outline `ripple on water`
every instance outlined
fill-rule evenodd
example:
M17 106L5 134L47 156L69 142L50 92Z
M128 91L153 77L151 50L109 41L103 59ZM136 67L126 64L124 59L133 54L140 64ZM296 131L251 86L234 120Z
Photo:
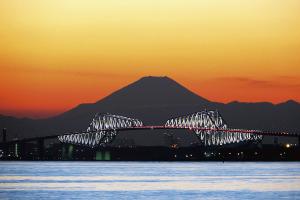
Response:
M218 162L0 162L0 199L99 199L99 197L106 199L130 199L134 198L141 199L185 199L189 198L198 199L278 199L282 198L295 199L300 199L300 163L294 162L274 162L270 163L266 162L262 163L248 162L247 163L235 162L222 163Z

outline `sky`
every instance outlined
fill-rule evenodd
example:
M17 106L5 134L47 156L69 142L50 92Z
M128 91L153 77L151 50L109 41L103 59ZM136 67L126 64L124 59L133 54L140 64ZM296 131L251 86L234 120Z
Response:
M56 115L72 108L81 103L95 102L116 90L144 76L169 76L201 96L210 100L227 103L232 101L253 102L266 101L277 103L292 99L300 102L300 0L294 0L141 0L112 0L108 1L88 0L2 0L0 6L0 114L22 117L42 118Z

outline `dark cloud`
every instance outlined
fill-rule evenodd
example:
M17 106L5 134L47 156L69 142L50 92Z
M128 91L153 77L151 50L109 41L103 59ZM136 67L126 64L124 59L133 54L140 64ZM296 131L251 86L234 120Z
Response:
M244 77L218 77L220 78L216 78L215 80L223 82L238 83L244 85L254 86L264 88L271 88L275 87L284 88L300 88L300 84L298 83L291 83L279 81L269 80L263 80L255 79ZM278 79L280 78L279 76Z

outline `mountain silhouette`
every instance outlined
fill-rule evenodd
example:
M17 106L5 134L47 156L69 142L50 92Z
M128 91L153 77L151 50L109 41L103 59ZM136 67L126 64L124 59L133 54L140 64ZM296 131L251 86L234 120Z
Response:
M48 135L53 134L61 134L70 131L76 131L85 130L93 117L97 112L117 114L140 119L147 125L156 124L164 124L166 120L172 117L183 115L207 109L216 109L220 111L230 127L269 130L300 131L300 104L291 100L275 105L267 102L251 103L232 102L227 104L212 102L204 98L197 95L175 81L167 77L144 77L129 85L94 103L82 104L60 115L46 119L20 119L0 115L0 128L7 128L9 138L19 138Z
M173 80L167 77L152 77L151 76L142 78L135 82L117 91L105 98L97 102L96 104L101 103L105 103L114 105L131 106L135 106L170 105L183 105L192 104L207 103L207 100L195 94Z

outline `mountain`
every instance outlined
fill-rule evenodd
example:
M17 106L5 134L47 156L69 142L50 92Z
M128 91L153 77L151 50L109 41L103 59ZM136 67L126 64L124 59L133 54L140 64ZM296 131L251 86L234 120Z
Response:
M96 104L116 105L127 106L152 106L156 105L160 106L171 105L184 105L193 104L206 103L209 101L192 92L187 89L173 80L167 77L144 77L137 81L115 92L109 96L97 102Z
M86 128L87 124L95 114L97 112L107 113L106 112L119 114L140 119L147 124L153 124L162 123L175 113L178 115L191 111L190 107L194 108L196 106L203 108L211 102L195 94L173 80L167 77L145 77L117 91L97 102L92 104L82 104L75 108L59 116L52 119L51 120L64 122L69 119L75 120L77 123L81 124L82 120L88 120L84 123L82 123L82 128ZM73 127L71 123L69 128L76 128L77 125ZM199 107L194 109L200 109ZM186 109L188 110L181 110Z
M40 119L36 120L30 119L19 119L11 117L0 116L0 128L7 128L9 138L19 137L18 138L64 133L68 131L74 131L85 130L93 117L97 112L117 114L140 119L146 124L163 124L169 118L176 116L187 114L205 109L218 109L226 120L230 127L241 128L272 130L300 131L300 104L292 100L275 105L267 102L253 103L232 102L227 104L212 102L201 97L192 92L173 80L167 77L150 77L142 78L135 82L94 103L82 104L58 116L46 119Z

